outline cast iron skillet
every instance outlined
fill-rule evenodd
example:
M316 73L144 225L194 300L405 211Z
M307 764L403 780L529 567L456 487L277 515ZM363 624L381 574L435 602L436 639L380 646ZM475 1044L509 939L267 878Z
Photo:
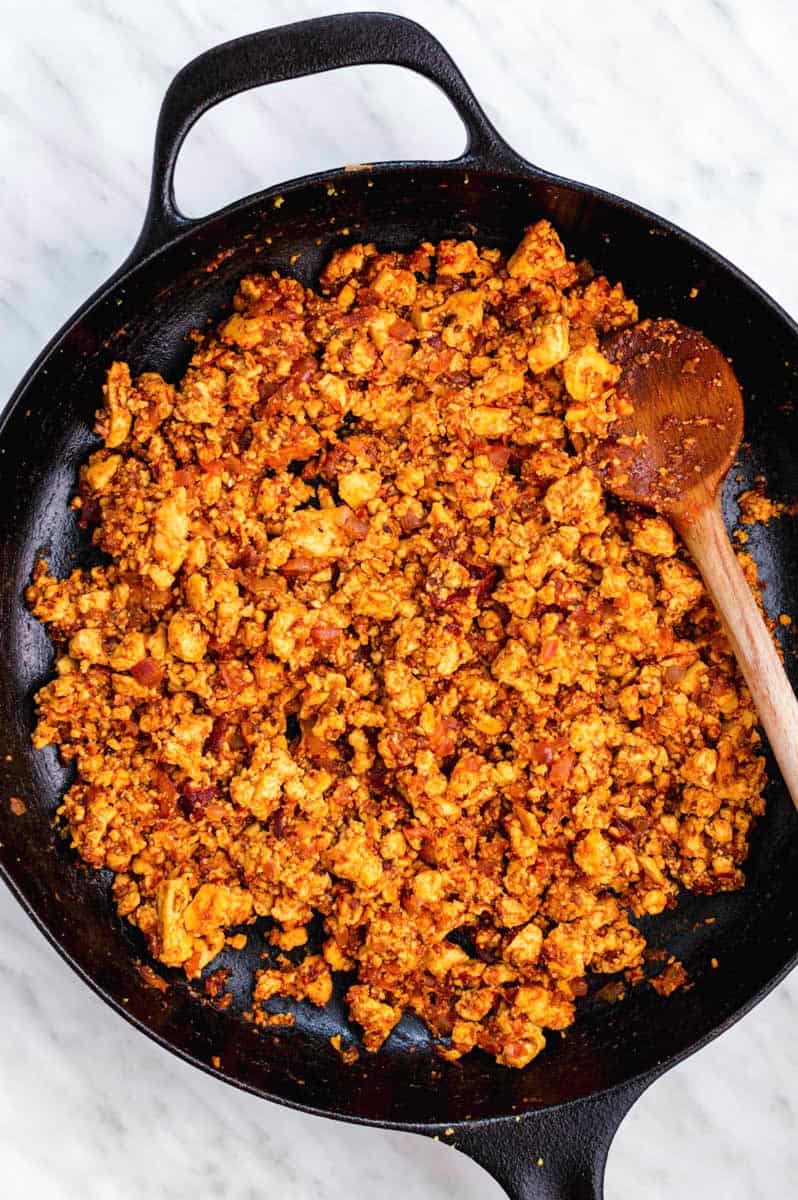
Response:
M32 753L32 693L51 674L53 655L44 631L26 611L22 595L36 557L44 554L60 574L93 556L67 507L79 464L95 443L90 431L105 368L115 356L176 380L191 354L187 334L228 307L238 277L254 269L278 268L311 283L334 247L349 239L375 240L381 247L409 248L423 239L472 236L483 244L513 247L527 223L545 214L557 225L572 253L585 256L639 299L643 314L673 317L700 328L732 357L746 396L747 448L737 475L767 470L771 496L798 496L798 431L790 407L798 395L798 327L760 289L718 255L662 219L613 196L550 175L521 159L497 134L442 46L420 26L397 16L368 13L321 18L245 37L207 52L182 69L167 92L158 127L151 198L141 237L127 262L63 328L29 371L7 408L0 435L0 758L4 769L0 859L4 878L22 905L67 961L110 1005L163 1046L236 1086L307 1112L436 1135L474 1157L515 1197L600 1197L608 1146L623 1115L652 1079L728 1027L782 978L798 958L798 824L773 764L767 811L753 841L745 892L712 898L685 896L676 911L651 923L651 940L684 960L694 986L663 1001L646 985L615 1006L588 996L576 1026L521 1073L502 1068L478 1054L452 1066L438 1059L421 1025L406 1018L381 1053L345 1067L328 1042L345 1025L340 992L325 1012L297 1005L294 1031L258 1032L239 1017L261 945L256 934L245 952L231 957L236 1004L222 1014L176 977L165 994L145 985L137 967L147 956L135 932L114 915L107 878L85 869L54 831L52 817L69 778L52 752ZM260 193L204 220L188 221L174 207L173 172L182 141L195 120L216 102L257 85L365 63L394 63L425 75L441 87L465 123L469 144L461 157L448 163L398 163L315 175ZM770 612L794 610L798 591L798 531L786 518L751 543L765 578ZM28 813L11 816L5 798L22 796ZM786 662L795 683L796 659L789 644Z

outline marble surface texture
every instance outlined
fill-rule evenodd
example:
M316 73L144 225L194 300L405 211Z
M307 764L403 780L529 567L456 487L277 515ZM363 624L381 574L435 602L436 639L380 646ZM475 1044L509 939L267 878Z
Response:
M789 310L798 315L798 223L794 218L798 155L798 76L794 62L798 17L794 0L608 0L561 0L550 6L519 0L394 0L393 8L422 20L443 39L507 140L534 162L638 200L701 236L752 275ZM0 1191L7 1200L124 1200L278 1196L283 1200L381 1196L387 1200L489 1200L500 1188L462 1155L408 1135L343 1126L267 1105L195 1072L133 1031L78 982L4 891L0 896ZM174 71L200 50L229 37L304 16L363 6L346 0L167 0L38 0L0 0L0 404L53 331L123 258L135 238L144 208L153 130L160 99ZM609 1200L668 1200L713 1195L728 1200L775 1200L794 1195L798 1173L798 978L792 978L731 1032L654 1085L628 1117L611 1152L607 1182ZM185 212L198 215L277 180L343 162L454 155L463 144L459 123L432 86L390 68L373 68L275 87L228 103L199 122L179 163L178 199Z

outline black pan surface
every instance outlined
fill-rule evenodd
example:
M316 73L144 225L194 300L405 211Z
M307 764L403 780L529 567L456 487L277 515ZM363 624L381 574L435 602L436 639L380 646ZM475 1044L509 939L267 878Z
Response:
M340 989L326 1011L297 1004L295 1030L257 1031L240 1017L262 946L256 929L243 953L229 955L235 1002L224 1014L198 998L197 990L171 972L166 994L145 985L137 966L149 960L142 939L113 912L109 877L85 868L55 832L51 818L70 779L52 750L32 752L33 694L52 672L53 647L25 607L23 595L35 559L44 555L60 575L95 559L68 506L79 466L95 443L91 429L105 370L115 357L176 380L192 352L188 337L227 309L241 274L277 268L311 285L333 248L349 240L374 240L383 248L410 248L421 240L463 236L508 250L530 222L544 215L554 222L572 255L585 257L639 300L642 315L670 316L702 330L732 358L746 401L745 444L724 496L727 521L736 519L735 495L760 472L767 475L769 496L789 501L798 496L798 327L760 289L712 251L666 222L617 198L550 176L524 162L499 139L439 43L413 22L378 14L357 14L302 23L232 42L192 62L172 84L162 111L151 205L141 240L130 260L60 332L22 382L6 412L0 432L0 743L4 794L23 797L28 811L20 817L0 809L0 868L11 890L67 960L102 997L167 1049L258 1095L317 1113L443 1135L484 1163L514 1195L599 1196L607 1148L620 1117L652 1078L729 1025L773 986L798 958L798 819L771 760L767 811L754 836L744 892L713 897L684 896L676 910L649 922L648 941L683 960L693 985L664 1001L644 986L615 1006L588 995L577 1024L520 1073L504 1069L478 1053L453 1066L439 1059L422 1025L406 1017L380 1054L346 1067L328 1042L346 1027ZM179 145L193 121L217 100L257 84L363 62L395 62L426 74L444 88L469 128L470 149L456 162L395 164L316 175L263 192L206 220L188 223L175 212L170 183ZM753 532L749 546L759 566L769 613L798 612L798 523L787 516ZM784 641L787 670L798 684L798 658L789 632ZM530 1154L544 1141L547 1164L533 1170Z

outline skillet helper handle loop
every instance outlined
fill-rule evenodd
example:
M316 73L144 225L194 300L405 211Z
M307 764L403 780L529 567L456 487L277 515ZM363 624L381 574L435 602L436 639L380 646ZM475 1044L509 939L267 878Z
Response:
M701 510L697 516L677 523L678 530L699 568L708 591L723 620L726 632L793 803L798 807L798 702L753 595L730 543L718 499Z
M486 116L451 57L433 35L416 22L397 15L365 12L321 17L262 31L224 43L196 57L177 73L164 98L157 127L149 204L144 226L131 258L142 258L194 223L179 213L174 197L174 173L179 152L186 136L199 117L219 102L256 87L351 66L385 64L405 67L430 79L441 88L466 126L467 150L454 162L465 167L478 165L511 168L528 165L505 143Z
M454 1131L454 1138L440 1135L440 1140L452 1143L492 1174L512 1200L603 1200L605 1167L610 1145L623 1118L655 1076L651 1076L602 1095L524 1116L464 1125Z

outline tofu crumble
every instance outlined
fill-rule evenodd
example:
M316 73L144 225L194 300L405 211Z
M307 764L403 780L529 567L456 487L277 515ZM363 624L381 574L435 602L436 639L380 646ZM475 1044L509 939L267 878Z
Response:
M56 677L39 691L35 746L55 745L77 773L60 810L78 855L93 867L110 869L118 912L142 931L154 959L194 979L261 917L270 959L254 980L254 1018L275 1024L274 997L327 1004L337 972L353 972L345 1000L367 1051L377 1051L405 1012L420 1016L448 1060L480 1048L508 1067L524 1067L544 1048L547 1031L566 1030L593 974L641 978L646 942L634 919L673 907L680 887L704 894L741 888L752 823L763 810L764 767L752 704L698 573L666 520L609 500L581 452L585 438L603 436L618 414L617 369L601 352L602 336L636 322L637 308L620 286L569 259L553 226L539 220L510 256L467 240L423 243L407 254L356 243L334 253L315 290L272 272L242 279L229 314L197 343L181 382L112 364L96 426L103 443L82 468L74 509L107 561L59 581L39 562L26 597L58 648ZM324 931L321 946L308 950L308 925L318 915Z

